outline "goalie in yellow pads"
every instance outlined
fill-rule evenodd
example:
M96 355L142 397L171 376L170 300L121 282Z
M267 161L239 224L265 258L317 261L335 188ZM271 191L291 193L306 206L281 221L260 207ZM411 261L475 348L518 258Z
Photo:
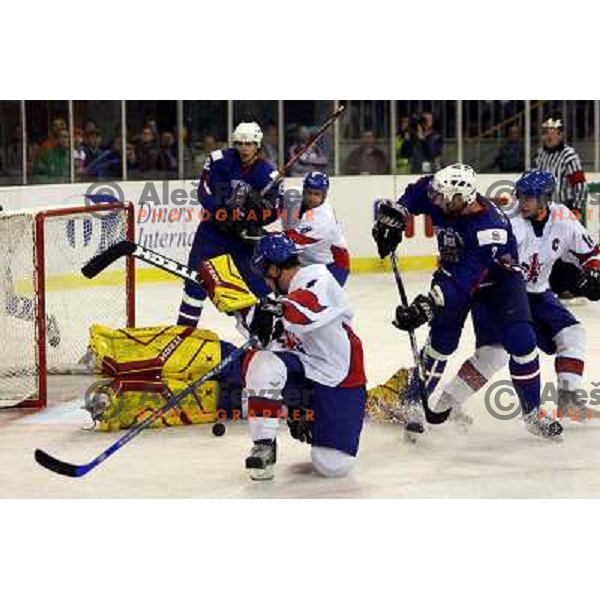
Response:
M149 411L158 410L164 403L169 394L176 394L221 362L235 347L230 343L220 340L215 333L188 326L162 326L113 330L101 325L93 325L90 330L89 350L92 356L91 365L94 371L103 377L87 392L86 407L101 430L111 430L129 427L147 416ZM241 390L240 363L233 363L221 375L218 381L208 382L157 421L153 426L165 426L212 422L227 415L231 416L233 395ZM229 254L203 261L198 270L206 293L219 311L229 314L245 312L258 301L255 295L249 290Z
M138 328L112 329L99 324L90 328L89 348L92 356L91 367L101 377L87 392L85 405L100 430L107 431L128 428L163 406L169 394L176 394L218 364L235 349L234 345L219 338L216 333L189 326L159 326ZM235 361L216 380L208 382L155 422L153 427L211 423L218 419L241 417L240 399L243 386L240 361ZM219 311L229 314L245 313L258 302L256 296L249 290L228 254L204 262L199 269L208 296ZM403 397L407 389L408 370L401 369L385 383L370 389L368 393L367 414L375 422L402 422L404 418L402 413Z

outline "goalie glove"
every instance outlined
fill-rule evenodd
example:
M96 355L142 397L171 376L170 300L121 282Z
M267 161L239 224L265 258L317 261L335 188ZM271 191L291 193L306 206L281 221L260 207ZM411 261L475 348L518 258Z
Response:
M376 243L379 255L382 259L395 251L402 239L402 233L405 228L407 220L410 214L406 207L401 204L394 204L389 200L380 203L377 209L376 218L372 231L372 236Z
M422 325L429 322L440 312L443 305L443 298L441 295L441 291L436 285L428 295L419 294L408 307L398 306L396 310L396 317L392 324L402 331L410 331L416 329Z
M600 269L592 268L584 268L577 280L575 285L577 292L584 296L586 298L591 301L596 301L600 300Z

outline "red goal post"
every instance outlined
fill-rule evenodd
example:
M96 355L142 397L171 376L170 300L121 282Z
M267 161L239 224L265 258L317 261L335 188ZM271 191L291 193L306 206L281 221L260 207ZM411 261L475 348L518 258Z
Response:
M96 280L86 280L80 272L81 266L100 251L123 239L134 241L134 213L132 203L107 202L97 204L10 211L0 214L0 241L6 250L2 272L3 286L0 290L2 309L0 333L0 407L43 408L48 404L48 375L74 373L78 362L85 354L89 326L96 323L117 327L135 326L135 262L130 256L118 261L111 270Z

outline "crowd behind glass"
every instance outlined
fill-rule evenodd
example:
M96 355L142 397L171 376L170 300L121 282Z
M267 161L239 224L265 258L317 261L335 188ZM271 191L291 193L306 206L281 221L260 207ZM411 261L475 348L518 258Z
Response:
M319 144L292 169L291 175L300 176L312 169L339 175L417 174L433 172L444 165L461 159L482 172L519 173L531 164L531 159L540 143L540 126L543 116L552 111L559 111L564 115L566 139L582 155L585 170L599 170L598 101L323 101L0 101L0 185L36 184L104 180L195 179L198 175L209 152L227 145L232 128L242 120L257 120L264 132L263 157L280 167L340 103L348 107L339 123Z

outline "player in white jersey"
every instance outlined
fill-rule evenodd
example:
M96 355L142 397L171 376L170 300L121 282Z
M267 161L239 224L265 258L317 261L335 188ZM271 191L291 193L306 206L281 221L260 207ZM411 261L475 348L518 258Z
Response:
M564 414L574 408L581 419L581 410L586 410L586 401L576 394L581 388L584 360L585 331L574 315L565 307L550 289L549 278L555 261L569 256L576 259L582 270L577 284L581 294L591 300L600 300L600 250L574 214L567 207L550 202L556 185L553 175L546 171L533 170L524 174L515 185L521 212L512 218L511 223L517 242L519 259L526 278L528 297L539 349L554 356L558 387L558 409ZM463 364L458 374L443 391L436 409L454 408L455 418L464 423L470 422L470 418L460 412L460 404L485 385L496 372L507 364L508 356L499 344L499 333L495 324L495 316L486 312L485 307L475 306L472 315L476 338L477 349L474 355Z
M311 457L314 468L321 475L330 477L345 475L353 465L357 451L365 411L366 395L362 345L352 328L353 313L343 290L324 264L301 266L295 245L283 232L264 236L257 244L252 261L254 271L264 277L270 287L280 298L285 351L260 350L252 353L244 363L244 396L252 439L255 444L245 463L253 479L271 479L276 458L276 434L283 404L287 405L289 430L294 438L312 445ZM257 332L264 346L269 342L263 331Z
M344 285L349 274L350 266L350 258L346 242L332 206L326 199L329 187L329 179L326 173L314 171L307 174L303 182L302 204L299 215L285 232L292 239L298 251L299 260L302 265L317 264L325 264L340 285Z

